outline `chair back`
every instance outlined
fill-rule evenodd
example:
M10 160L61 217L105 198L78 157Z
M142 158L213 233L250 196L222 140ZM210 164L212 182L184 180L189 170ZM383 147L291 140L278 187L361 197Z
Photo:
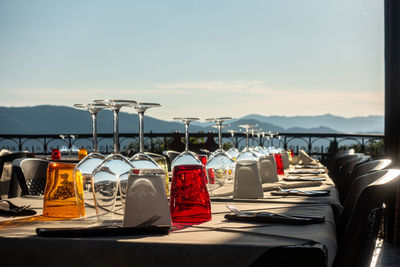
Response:
M8 196L9 198L18 197L22 195L43 195L46 183L47 169L49 161L41 159L33 158L28 158L24 159L17 159L13 161L13 172L11 180L10 185Z
M47 169L49 161L40 159L24 159L21 163L21 168L24 175L29 195L43 195L46 183Z
M342 234L338 236L339 241L338 252L335 261L335 266L369 266L372 257L382 220L384 208L384 204L391 192L395 188L394 184L399 182L400 176L400 169L391 169L379 171L365 175L356 179L354 182L361 181L355 193L360 192L357 196L352 210L349 214L349 219L343 230Z
M335 164L336 160L347 155L355 154L354 153L354 151L348 152L350 151L344 151L335 154L329 157L328 158L326 166L331 173L333 169L333 167Z
M0 176L2 175L4 163L9 162L11 163L14 160L20 158L31 158L35 157L33 153L25 151L21 152L18 152L7 154L0 156Z
M353 159L351 159L344 164L337 177L336 176L335 184L341 195L344 190L344 186L345 188L346 181L349 177L354 169L357 165L362 164L370 160L372 156L360 155L359 156Z
M349 193L343 205L343 209L338 221L337 226L337 232L339 236L343 233L347 225L354 210L359 197L362 191L368 186L383 177L389 176L393 174L393 170L389 172L389 170L380 170L363 175L354 180L350 188Z
M16 152L14 153L5 153L1 156L0 157L0 194L1 198L7 198L8 196L10 186L11 182L12 170L12 164L13 160L20 158L34 157L34 154L30 152Z
M278 182L277 168L275 160L275 158L273 155L269 155L264 157L260 157L258 162L259 174L262 183L271 183Z
M341 171L343 167L348 161L358 158L361 155L357 154L349 154L335 160L335 161L332 168L329 173L331 178L334 180L335 180Z
M391 165L392 161L389 159L382 159L378 160L370 161L368 162L359 164L355 166L353 170L349 176L345 181L345 183L343 189L340 193L341 202L344 203L346 199L352 183L356 179L361 176L366 174L372 172L385 169L389 167Z

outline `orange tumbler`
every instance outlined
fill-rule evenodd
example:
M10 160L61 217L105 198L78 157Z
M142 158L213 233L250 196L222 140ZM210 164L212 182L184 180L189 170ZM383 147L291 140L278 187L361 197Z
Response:
M83 187L82 176L79 171L76 173L76 177L73 177L73 171L76 164L64 163L51 163L48 165L44 199L43 216L56 217L77 218L85 215L83 192Z
M79 148L78 155L78 159L80 160L86 157L88 154L87 150L85 148L81 148L80 150Z

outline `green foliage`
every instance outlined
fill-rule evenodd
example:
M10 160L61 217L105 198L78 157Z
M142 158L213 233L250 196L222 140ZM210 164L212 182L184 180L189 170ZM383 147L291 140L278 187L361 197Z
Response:
M226 152L228 150L232 147L232 143L230 142L225 142L227 143L223 143L223 148Z
M360 144L356 144L348 146L341 146L338 151L344 151L350 149L354 149L356 153L362 153L373 156L374 157L380 157L384 155L384 141L381 139L371 139L364 147Z
M189 143L194 144L198 144L205 143L205 139L202 137L189 137ZM183 143L185 143L185 138L183 138Z

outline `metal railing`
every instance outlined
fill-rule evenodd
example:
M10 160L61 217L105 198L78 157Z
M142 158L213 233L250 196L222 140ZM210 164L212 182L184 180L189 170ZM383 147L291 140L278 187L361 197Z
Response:
M383 152L383 142L384 136L377 134L341 134L307 133L281 133L272 139L255 138L249 143L256 146L262 143L268 147L272 144L276 147L281 147L285 149L290 149L296 152L300 149L307 151L311 155L323 159L330 153L333 153L344 149L355 148L357 152L361 152L369 154L373 156L382 156ZM91 152L92 148L92 134L82 134L26 135L9 134L5 135L0 135L0 149L4 148L13 151L21 151L25 150L38 154L50 154L53 148L61 148L72 149L73 147L84 148ZM145 150L157 153L161 153L166 150L184 151L184 134L179 132L169 133L151 133L145 133ZM190 133L190 150L197 152L215 151L218 147L217 142L217 133L212 132L204 133ZM139 142L139 135L136 133L120 133L119 136L121 151L126 154L132 154L138 150ZM99 151L106 154L112 152L112 134L98 134ZM241 133L237 133L234 138L235 146L241 148L245 146L245 134ZM227 149L232 145L231 135L228 133L222 133L224 148Z

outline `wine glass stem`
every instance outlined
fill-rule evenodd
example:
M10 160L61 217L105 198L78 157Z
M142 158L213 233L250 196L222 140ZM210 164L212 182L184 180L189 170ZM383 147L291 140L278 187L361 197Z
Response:
M218 135L219 145L219 149L222 149L222 132L221 134L222 130L222 126L221 124L223 123L219 123L217 124L218 130Z
M254 132L252 132L252 147L254 148L255 143L254 145L255 142L254 141Z
M143 121L144 116L144 112L138 112L139 122L139 153L143 153L144 151L144 119Z
M117 108L113 109L113 125L114 143L114 153L119 153L119 109L115 109Z
M185 122L185 152L187 153L189 150L189 131L188 133L189 123L187 122Z
M93 152L97 152L98 151L97 134L97 112L93 112L91 113L92 121L92 130L93 138L92 136L93 148Z

